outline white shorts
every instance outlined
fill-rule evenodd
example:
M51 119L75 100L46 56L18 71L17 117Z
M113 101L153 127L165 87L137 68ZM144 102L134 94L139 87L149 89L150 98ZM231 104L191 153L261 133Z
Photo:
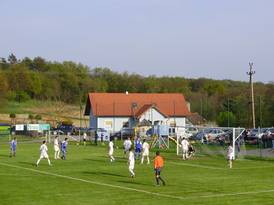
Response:
M229 160L233 160L233 154L231 154L227 156L228 161Z
M113 150L110 150L109 152L109 156L112 156L113 154Z
M134 163L133 165L129 165L129 169L132 170L134 170Z
M144 151L142 155L143 156L149 156L149 152L148 151Z
M60 150L59 146L55 145L54 146L54 151L56 152L60 151Z
M183 149L182 152L183 154L187 154L188 153L188 149Z
M40 158L49 158L48 154L46 153L41 153L40 156Z

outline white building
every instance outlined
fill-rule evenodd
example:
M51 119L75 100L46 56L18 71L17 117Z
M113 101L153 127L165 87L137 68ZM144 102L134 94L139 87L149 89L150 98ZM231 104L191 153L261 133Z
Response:
M136 122L140 122L145 119L153 124L164 124L172 126L185 126L185 118L191 114L188 108L187 104L183 95L179 93L89 93L84 115L90 115L90 128L104 128L111 132L115 132L119 131L124 127L132 128Z

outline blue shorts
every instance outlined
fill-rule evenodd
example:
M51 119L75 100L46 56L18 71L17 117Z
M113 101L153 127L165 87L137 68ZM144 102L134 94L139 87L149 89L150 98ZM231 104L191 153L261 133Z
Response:
M161 168L155 168L154 171L155 169L155 174L156 176L160 176Z
M141 153L141 148L136 148L135 151L137 153Z

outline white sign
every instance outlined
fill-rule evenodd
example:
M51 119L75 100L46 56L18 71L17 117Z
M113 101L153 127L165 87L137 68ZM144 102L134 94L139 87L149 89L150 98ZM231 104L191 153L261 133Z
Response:
M110 120L105 120L104 123L105 125L105 129L109 130L107 129L112 129L112 121Z
M30 131L39 131L39 124L28 124L27 126L27 130Z
M16 125L15 126L15 130L18 131L24 131L24 125L22 124L18 124Z

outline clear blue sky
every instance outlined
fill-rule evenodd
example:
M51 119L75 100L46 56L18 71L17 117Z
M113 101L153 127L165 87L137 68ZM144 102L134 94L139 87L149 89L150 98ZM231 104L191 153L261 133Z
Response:
M31 57L40 56L50 60L55 60L59 61L70 60L83 63L91 67L108 67L116 71L126 71L139 73L143 75L162 75L183 76L189 78L195 78L202 77L218 79L230 79L247 81L248 62L253 61L256 72L254 80L266 82L274 81L274 0L168 0L164 1L158 0L68 0L0 0L0 17L1 21L0 32L0 57L6 57L12 52L20 58L27 56Z

